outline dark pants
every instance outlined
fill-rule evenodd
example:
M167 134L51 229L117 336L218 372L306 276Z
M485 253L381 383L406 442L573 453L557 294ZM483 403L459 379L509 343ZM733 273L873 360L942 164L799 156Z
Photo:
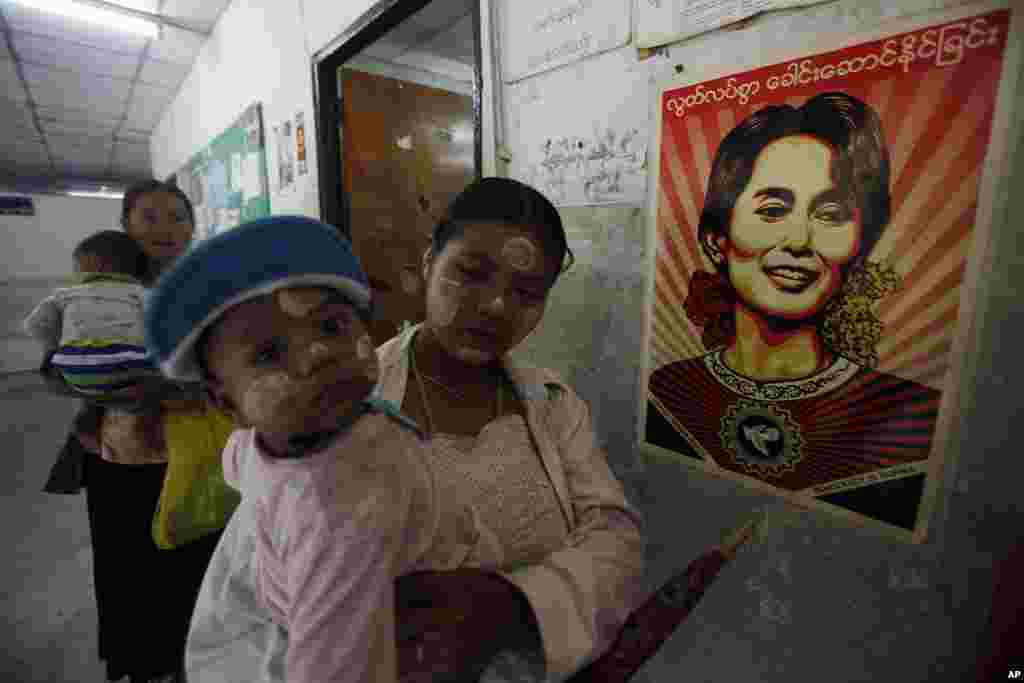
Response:
M221 533L214 534L177 549L161 551L152 540L151 524L162 487L167 465L125 465L110 463L91 453L85 455L85 482L94 560L94 574L99 622L99 657L106 662L108 681L115 681L125 676L145 680L183 670L185 643L191 617L205 571Z

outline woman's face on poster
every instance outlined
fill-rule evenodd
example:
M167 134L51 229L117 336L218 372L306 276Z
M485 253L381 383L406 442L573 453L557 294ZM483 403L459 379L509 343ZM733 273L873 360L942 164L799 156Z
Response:
M751 178L733 207L727 236L713 237L713 250L719 263L724 259L728 276L740 302L752 311L768 317L801 320L818 314L842 285L843 267L857 257L861 244L861 227L855 202L848 188L837 186L831 174L832 147L812 136L798 135L781 138L765 147L756 160Z

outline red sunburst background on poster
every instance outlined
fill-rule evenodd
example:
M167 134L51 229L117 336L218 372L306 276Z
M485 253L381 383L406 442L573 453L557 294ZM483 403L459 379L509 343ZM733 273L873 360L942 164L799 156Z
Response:
M706 90L724 87L729 77L736 83L760 81L760 91L744 105L736 99L693 106L681 118L665 108L670 100L694 93L697 84L665 92L662 99L661 157L657 201L657 247L653 305L650 316L651 370L671 362L702 355L701 330L688 320L683 308L692 272L713 269L697 243L697 228L712 161L720 142L733 127L762 107L779 104L799 106L818 93L840 90L866 102L880 115L891 158L892 219L869 258L893 265L903 278L903 289L880 302L875 310L885 326L876 369L943 390L956 326L962 284L976 215L979 185L985 161L1010 14L1005 10L946 24L832 52L806 56L817 66L837 63L855 56L881 52L889 40L902 47L911 36L921 48L925 30L932 30L931 39L947 40L962 41L937 46L935 57L818 82L769 91L764 84L772 76L779 76L791 61L701 84ZM974 48L964 47L972 21L986 29L973 37ZM958 46L962 57L959 62L938 66L940 56L953 61Z

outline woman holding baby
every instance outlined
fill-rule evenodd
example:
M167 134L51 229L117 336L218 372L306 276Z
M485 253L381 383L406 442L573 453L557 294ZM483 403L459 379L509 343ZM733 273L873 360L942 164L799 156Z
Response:
M127 676L132 683L155 681L183 681L184 646L193 606L208 562L220 534L215 534L173 550L162 550L154 543L151 526L167 468L167 455L162 433L162 413L168 410L189 410L189 402L178 399L152 414L134 415L87 407L77 416L61 459L78 457L84 462L80 479L70 489L56 490L47 485L48 492L77 491L79 484L85 487L93 553L93 572L98 616L99 656L105 663L107 681L117 681ZM154 180L132 186L124 195L121 222L123 230L142 248L150 268L144 285L151 286L161 273L188 248L194 233L193 207L179 188Z
M587 404L555 373L523 364L508 354L541 323L549 294L570 254L560 216L548 200L526 185L504 178L485 178L470 185L454 202L436 229L421 266L426 288L426 320L380 346L379 396L398 405L424 429L434 448L436 473L461 487L486 525L496 533L505 553L501 571L495 574L468 569L399 578L399 624L406 623L411 636L399 644L399 667L406 683L429 682L438 671L474 681L500 651L519 650L536 680L561 680L604 652L611 644L636 601L644 548L639 515L628 502L597 443Z

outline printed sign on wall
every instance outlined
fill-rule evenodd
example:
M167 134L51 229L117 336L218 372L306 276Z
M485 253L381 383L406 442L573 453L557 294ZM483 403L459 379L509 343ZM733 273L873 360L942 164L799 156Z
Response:
M828 0L636 0L634 20L635 30L634 41L638 47L649 48L668 44L736 23L764 12L821 4Z
M942 449L957 382L973 288L964 278L972 245L985 243L988 184L999 172L989 157L1009 143L994 136L993 121L1006 121L1011 92L999 92L1012 12L963 9L936 17L891 25L886 31L848 41L845 48L804 54L751 71L664 89L661 94L651 232L656 243L647 320L644 441L657 451L706 470L916 541L923 540L943 457Z
M0 195L0 215L10 215L33 216L36 214L33 200L30 196L14 195Z
M499 6L504 81L511 83L531 75L559 67L577 60L614 49L628 43L631 31L630 21L632 0L502 0Z
M297 172L300 177L308 174L308 168L306 150L306 143L304 119L304 113L300 111L296 113L295 118L296 150Z
M277 192L283 192L292 189L295 179L295 151L293 147L292 124L291 119L287 119L280 125L274 127L275 141L278 165L278 175Z
M572 66L536 76L506 88L507 142L517 152L512 159L509 175L537 188L557 206L571 206L645 202L647 187L647 159L651 125L651 98L655 89L651 84L657 67L669 64L661 56L639 62L635 48L623 47ZM576 87L578 82L602 82L600 92L581 94Z

